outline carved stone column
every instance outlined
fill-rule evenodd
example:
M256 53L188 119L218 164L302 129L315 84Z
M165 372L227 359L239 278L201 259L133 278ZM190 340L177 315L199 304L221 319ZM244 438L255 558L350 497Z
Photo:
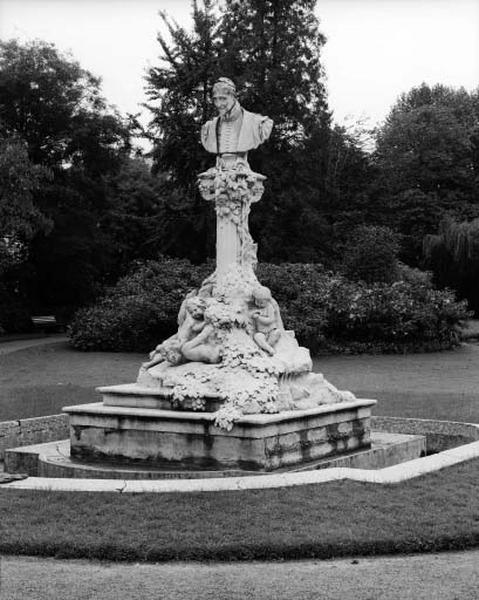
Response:
M245 268L254 267L256 263L256 245L253 241L249 231L248 219L252 203L257 202L261 197L264 190L263 182L267 177L252 171L246 164L240 163L235 166L227 168L215 167L199 175L199 187L201 195L204 199L215 203L216 219L217 223L216 230L217 234L216 243L216 272L218 280L235 266Z

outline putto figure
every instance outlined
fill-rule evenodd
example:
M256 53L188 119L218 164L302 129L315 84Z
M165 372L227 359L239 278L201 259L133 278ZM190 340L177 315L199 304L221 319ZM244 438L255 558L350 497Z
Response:
M221 76L213 86L212 98L219 115L204 124L201 131L201 142L206 150L217 155L219 160L228 163L241 159L246 162L247 152L256 148L270 137L273 125L273 121L268 117L246 111L240 104L237 98L236 85L229 79Z
M270 290L264 286L259 285L253 291L252 295L255 308L251 314L255 327L253 338L257 345L271 356L275 354L274 347L281 337L281 330L282 326L279 314L279 309L272 298Z

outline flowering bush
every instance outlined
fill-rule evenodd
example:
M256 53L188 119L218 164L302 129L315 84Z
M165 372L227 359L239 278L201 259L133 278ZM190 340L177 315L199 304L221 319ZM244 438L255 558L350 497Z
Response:
M319 264L259 264L257 274L260 282L271 289L272 294L280 306L285 328L295 331L298 341L315 354L329 352L383 352L428 351L452 347L459 342L458 325L469 316L465 302L457 302L451 291L434 289L429 275L400 265L399 272L400 280L393 283L366 283L362 281L352 281L340 275L327 271ZM213 269L211 265L197 267L184 260L164 259L141 264L106 294L96 305L78 312L70 328L71 341L75 348L86 350L147 351L176 331L178 310L185 295L192 288L197 287ZM230 321L233 317L225 312L225 320Z

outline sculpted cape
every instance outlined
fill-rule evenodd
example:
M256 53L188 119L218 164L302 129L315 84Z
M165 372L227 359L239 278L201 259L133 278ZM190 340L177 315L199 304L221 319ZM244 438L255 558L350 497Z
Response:
M242 109L242 122L235 152L242 153L256 148L268 138L271 132L273 125L273 121L268 117L253 113ZM212 153L218 154L216 130L219 117L216 117L202 125L201 136L201 141L205 149Z

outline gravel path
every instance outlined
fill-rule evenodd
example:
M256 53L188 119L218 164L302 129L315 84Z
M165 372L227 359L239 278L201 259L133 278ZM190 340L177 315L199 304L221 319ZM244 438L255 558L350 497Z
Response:
M470 552L319 561L302 561L282 563L255 563L200 564L194 563L132 564L105 563L71 560L40 559L25 557L4 557L1 561L1 575L0 596L3 600L39 600L57 598L68 600L100 599L105 600L154 599L183 600L187 598L198 600L247 600L255 598L263 600L389 600L400 599L429 600L477 600L479 580L479 550Z
M27 339L22 339L7 341L2 341L0 338L0 356L28 348L33 347L42 346L54 343L65 342L69 339L65 334L56 334L47 337Z

